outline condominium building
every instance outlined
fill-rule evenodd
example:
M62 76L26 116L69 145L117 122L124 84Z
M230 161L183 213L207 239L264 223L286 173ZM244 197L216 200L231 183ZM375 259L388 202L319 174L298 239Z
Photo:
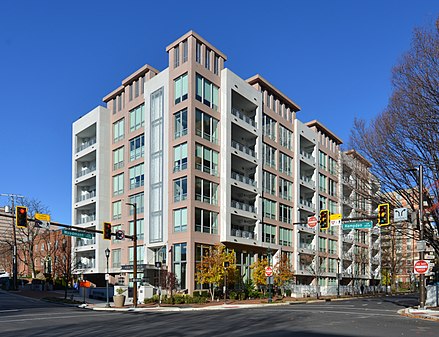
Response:
M335 286L338 269L343 250L344 237L340 225L324 232L306 225L309 216L319 214L320 209L328 209L333 213L340 213L345 209L342 202L341 140L318 121L303 123L296 118L299 106L259 74L244 80L224 66L228 57L192 30L168 46L169 67L161 71L146 65L122 81L121 85L102 99L106 105L92 110L73 124L73 202L72 223L101 230L104 221L112 221L113 231L120 230L131 236L136 225L138 243L137 254L140 275L152 283L155 262L161 262L178 277L180 288L191 292L202 287L195 282L196 264L200 262L210 246L220 242L235 251L238 269L244 282L251 277L251 265L256 258L280 251L290 259L299 285ZM105 249L110 248L110 273L128 284L133 272L134 254L132 240L105 241L98 235L94 240L74 239L73 248L77 263L77 272L100 280L105 270ZM137 224L133 218L133 204L137 205Z

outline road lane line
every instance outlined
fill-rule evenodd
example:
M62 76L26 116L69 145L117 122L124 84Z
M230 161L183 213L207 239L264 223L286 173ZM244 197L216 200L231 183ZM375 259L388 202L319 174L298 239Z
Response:
M9 310L0 310L0 313L7 312L18 312L21 310L15 309L11 309Z
M81 317L86 318L94 316L103 316L106 314L100 313L98 314L88 314L86 315L82 314L66 316L54 316L48 317L32 318L22 319L24 318L18 319L6 319L4 320L0 318L0 323L4 323L19 322L27 321L46 320L61 319L70 318L74 318ZM16 317L15 315L14 318Z

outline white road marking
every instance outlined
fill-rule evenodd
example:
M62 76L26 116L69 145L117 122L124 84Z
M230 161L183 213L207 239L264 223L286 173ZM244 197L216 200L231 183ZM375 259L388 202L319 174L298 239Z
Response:
M53 315L49 317L31 318L24 318L16 319L15 320L16 316L13 316L14 319L0 319L0 323L4 323L19 322L27 321L46 320L62 319L69 318L75 318L79 317L86 318L94 316L103 316L102 312L99 314L89 314L85 315L83 314L64 316L53 316Z
M11 309L9 310L0 310L0 313L5 312L19 312L19 310L17 309Z

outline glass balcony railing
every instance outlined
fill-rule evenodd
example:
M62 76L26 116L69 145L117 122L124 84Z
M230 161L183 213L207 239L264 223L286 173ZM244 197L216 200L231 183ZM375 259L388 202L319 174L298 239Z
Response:
M83 216L79 216L81 217L77 220L77 224L83 224L89 222L94 221L96 220L96 216L94 213L93 215Z
M187 162L181 163L176 162L174 165L174 167L173 172L177 172L187 169Z
M314 185L313 186L315 185L315 181L310 178L312 177L302 176L301 175L301 180L306 183L310 185Z
M80 247L87 246L91 245L96 244L96 240L94 239L81 239L76 241L76 247Z
M299 248L312 251L315 251L315 245L311 244L303 243L299 243Z
M300 200L300 204L309 208L315 208L315 206L312 202L301 198Z
M214 176L218 176L218 170L215 169L205 165L201 165L200 163L196 163L196 166L195 166L197 170L207 173Z
M187 135L188 131L187 127L186 129L183 129L175 132L174 135L174 139L176 139L180 137L182 137L186 135Z
M76 177L78 178L83 176L96 170L96 166L89 166L91 167L78 171Z
M255 181L252 179L239 174L234 172L231 173L231 178L244 183L255 187L257 186L256 181Z
M248 147L242 144L232 140L232 144L231 142L232 147L238 150L251 156L256 158L256 152Z
M231 207L242 210L253 213L256 213L256 207L255 207L251 205L236 201L237 200L232 200L231 203Z
M306 152L302 150L301 149L300 153L303 157L309 160L314 161L315 161L315 159L312 155L311 153Z
M96 143L96 138L93 138L89 140L88 141L83 143L76 148L76 151L77 153L87 148Z
M249 117L245 115L237 109L232 107L232 114L245 122L250 125L256 128L257 127L257 123L252 119Z
M231 232L231 236L240 237L247 239L252 239L256 240L257 238L257 237L256 233L255 233L248 231L237 229L232 229Z
M88 193L84 194L77 197L77 202L79 202L90 199L96 196L96 191L91 191Z
M116 170L124 167L124 161L120 161L120 162L114 164L113 166L113 170Z

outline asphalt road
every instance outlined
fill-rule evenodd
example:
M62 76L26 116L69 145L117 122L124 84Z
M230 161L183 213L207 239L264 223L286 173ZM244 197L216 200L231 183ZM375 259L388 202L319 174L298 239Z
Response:
M337 336L381 336L385 337L400 336L439 336L439 323L398 316L397 310L417 303L417 298L407 296L357 299L353 300L290 305L284 306L268 306L259 308L169 312L100 312L66 306L51 304L6 293L0 293L0 336L138 336L301 336L306 337Z

